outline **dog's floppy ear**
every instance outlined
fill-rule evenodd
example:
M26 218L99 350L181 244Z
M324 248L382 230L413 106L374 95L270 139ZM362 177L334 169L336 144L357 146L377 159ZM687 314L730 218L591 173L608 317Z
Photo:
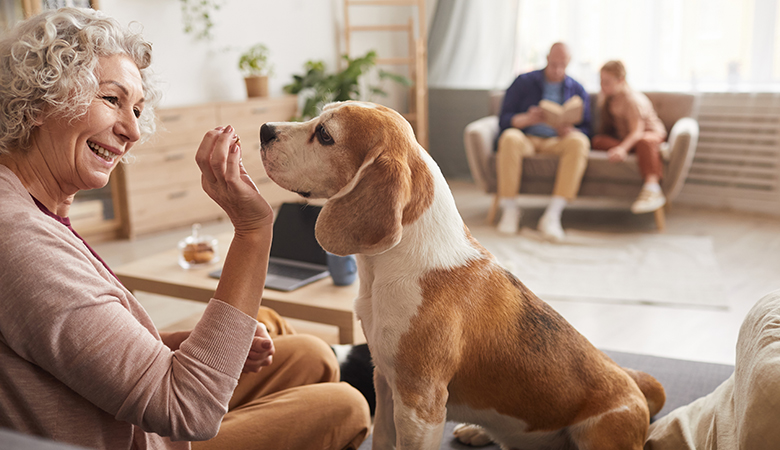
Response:
M324 249L335 254L344 255L361 253L371 255L382 253L396 245L401 240L403 213L410 196L411 180L408 167L393 158L385 157L380 153L364 162L351 182L324 204L317 221L315 232L317 240Z

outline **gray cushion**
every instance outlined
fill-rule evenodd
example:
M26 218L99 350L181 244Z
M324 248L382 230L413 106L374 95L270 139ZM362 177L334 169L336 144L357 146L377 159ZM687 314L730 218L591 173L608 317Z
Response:
M734 370L734 366L698 362L611 351L604 351L620 365L649 373L661 382L665 389L667 398L666 404L655 418L660 418L671 411L711 392L731 375ZM457 423L449 422L445 425L444 437L441 444L440 449L444 450L461 449L472 449L475 448L461 444L453 437L452 432ZM371 446L371 435L359 448L359 450L369 450ZM488 446L479 448L489 450L499 450L498 445L493 444Z

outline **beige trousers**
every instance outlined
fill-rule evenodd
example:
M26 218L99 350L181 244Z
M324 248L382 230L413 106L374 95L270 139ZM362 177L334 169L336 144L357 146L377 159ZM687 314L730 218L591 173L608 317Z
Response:
M571 132L562 138L557 137L545 138L530 135L526 136L520 129L510 128L504 131L499 138L496 158L497 180L497 195L501 198L512 198L518 195L521 186L522 162L524 157L536 154L548 154L558 156L559 160L554 187L553 195L563 197L569 200L576 198L586 166L590 145L586 135L576 130Z
M735 372L713 392L673 411L651 424L645 450L734 450L777 449L780 444L780 364L780 289L766 295L756 303L746 316L741 326L736 347Z
M248 449L303 450L327 450L357 449L367 435L371 422L368 405L362 394L347 383L340 382L339 365L331 348L322 340L313 336L296 334L286 321L269 308L261 308L258 320L266 325L274 339L275 351L272 364L257 373L243 374L240 378L217 436L209 441L191 443L194 450L237 450Z

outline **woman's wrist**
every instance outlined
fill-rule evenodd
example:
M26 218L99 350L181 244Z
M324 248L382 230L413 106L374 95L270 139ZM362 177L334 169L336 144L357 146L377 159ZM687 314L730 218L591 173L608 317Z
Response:
M273 224L273 216L250 223L233 223L234 229L234 239L238 238L246 240L250 242L263 242L270 241L272 236Z

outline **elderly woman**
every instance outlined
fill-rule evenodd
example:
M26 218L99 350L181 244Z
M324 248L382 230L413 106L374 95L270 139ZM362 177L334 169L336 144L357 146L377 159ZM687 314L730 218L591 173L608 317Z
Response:
M0 261L0 427L92 448L190 448L190 441L209 440L192 446L200 448L263 448L288 449L357 448L369 427L368 405L358 391L338 380L338 365L329 347L315 338L298 335L281 336L274 341L256 316L278 331L285 327L282 319L259 306L271 240L273 213L240 164L241 148L231 126L208 131L196 153L205 192L224 209L236 232L216 291L195 329L185 333L159 334L145 310L92 249L71 229L67 211L77 191L105 186L112 171L135 143L153 131L153 107L159 95L150 80L151 46L140 37L95 11L65 9L44 13L20 24L0 40Z
M600 69L601 91L599 97L601 108L601 124L599 133L591 139L593 150L607 150L610 162L624 161L629 151L635 151L640 172L645 184L630 210L636 214L651 212L663 207L666 201L659 183L664 172L660 152L660 147L667 135L665 127L657 115L650 100L642 93L632 90L626 81L626 70L621 61L609 61Z

